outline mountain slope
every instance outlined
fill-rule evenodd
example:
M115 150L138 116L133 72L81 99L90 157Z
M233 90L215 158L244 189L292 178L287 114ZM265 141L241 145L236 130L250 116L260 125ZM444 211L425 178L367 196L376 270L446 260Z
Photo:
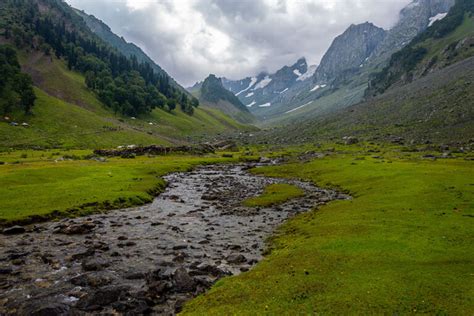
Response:
M315 84L327 84L341 76L347 76L347 73L351 74L358 71L363 64L383 40L387 33L381 28L377 27L371 23L366 22L358 25L352 25L342 34L335 38L328 50L323 57L319 66L314 75L313 80Z
M283 107L288 101L294 97L295 91L299 91L303 87L311 87L311 77L315 70L316 66L308 66L305 58L300 58L292 65L283 67L274 73L270 74L266 73L261 73L254 77L248 77L241 80L231 80L224 78L222 81L224 86L235 94L250 110L255 115L261 119L265 119L275 112L279 113L288 110Z
M385 31L369 23L349 27L346 31L334 40L315 72L313 80L296 85L285 92L286 96L272 103L270 107L258 110L258 117L265 119L264 125L279 125L289 123L295 123L300 119L310 116L314 117L352 105L363 100L370 79L370 75L383 69L391 55L402 47L406 45L418 34L426 29L436 19L441 18L453 4L455 0L415 0L400 12L400 18L397 24L389 30Z
M443 18L436 21L424 32L419 35L408 45L392 56L388 64L380 73L376 74L371 82L367 95L374 95L382 93L393 85L399 85L409 82L427 74L474 55L474 2L465 0L459 0Z
M114 108L104 105L104 96L97 88L98 82L87 73L82 72L82 68L73 66L70 59L76 55L67 53L74 46L67 44L68 40L76 43L77 47L90 45L101 51L111 52L111 56L120 56L119 61L134 66L133 60L129 61L89 31L80 17L70 8L62 2L54 0L16 1L7 1L0 3L0 43L16 44L22 70L30 74L36 87L37 102L29 115L20 112L0 113L9 115L9 120L0 119L0 148L25 147L78 147L83 148L116 146L130 144L160 144L185 143L191 138L249 128L225 115L221 112L204 106L195 108L192 115L184 113L182 105L175 101L179 106L173 110L167 105L147 108L149 110L133 115L124 115ZM36 34L36 27L42 23L56 23L57 29L68 36L62 37L44 30ZM86 64L90 61L103 67L101 61L92 54L80 56L80 63ZM143 83L136 73L117 75L116 80L130 80L126 76L134 77L139 85ZM142 96L133 91L137 87L129 86L127 92L131 97ZM30 127L10 126L11 121L18 123L28 123ZM169 101L180 94L179 102L186 101L181 93L170 96ZM53 46L46 44L43 36L48 36ZM89 41L82 42L77 39L83 34ZM78 34L66 33L64 29L77 30ZM157 94L158 98L150 101L155 102L167 97ZM149 82L146 93L153 90ZM11 32L14 26L24 27ZM106 73L101 79L114 75ZM152 81L152 75L148 72L148 78ZM34 23L39 18L42 22ZM29 29L29 33L21 31Z
M182 91L186 91L183 87L178 84L169 74L158 65L147 55L143 52L141 48L132 43L127 42L124 38L117 35L111 30L109 26L94 16L88 14L83 11L75 9L76 13L83 18L86 24L92 32L93 32L103 40L115 48L123 54L129 57L135 56L139 62L150 64L153 70L157 73L167 77L171 84Z
M224 88L222 84L222 80L211 73L198 87L194 87L195 95L197 96L201 103L208 106L222 111L242 123L250 123L256 121L245 105L230 91Z
M457 0L456 4L444 18L435 22L398 53L394 54L387 68L373 80L369 99L353 105L340 108L335 112L319 112L317 116L308 113L310 108L302 109L299 116L293 118L293 122L280 129L271 132L273 138L285 142L294 142L297 137L301 141L320 139L340 139L344 136L355 136L370 139L395 141L399 143L470 143L474 137L474 108L472 104L474 97L474 31L473 2L468 0ZM423 48L421 58L414 58L410 53Z

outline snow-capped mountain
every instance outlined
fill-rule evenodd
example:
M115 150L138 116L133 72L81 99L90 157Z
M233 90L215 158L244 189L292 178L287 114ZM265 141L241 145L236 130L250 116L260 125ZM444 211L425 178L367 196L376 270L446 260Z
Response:
M279 104L286 99L287 95L292 93L293 88L297 86L308 85L317 67L314 65L308 66L305 58L300 58L292 66L285 66L274 73L261 73L253 77L249 77L239 80L231 80L224 78L222 80L224 87L231 91L253 112L259 112L259 109L271 108L275 104Z
M415 0L401 10L399 20L396 25L389 30L385 30L376 26L369 22L350 26L340 35L336 37L322 59L319 66L308 66L304 57L291 66L285 66L273 74L261 73L255 76L237 80L221 79L225 88L233 92L239 99L256 116L263 120L275 118L282 116L307 113L305 111L313 108L318 113L352 105L362 100L371 74L381 70L387 63L391 55L405 46L416 36L426 29L436 21L444 18L449 10L454 4L455 0Z

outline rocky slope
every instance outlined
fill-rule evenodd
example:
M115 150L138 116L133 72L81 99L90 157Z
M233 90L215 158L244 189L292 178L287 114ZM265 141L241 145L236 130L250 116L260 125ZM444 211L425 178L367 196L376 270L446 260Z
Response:
M401 11L398 23L391 29L387 33L387 35L383 41L374 52L373 57L381 57L385 60L390 57L391 54L407 45L413 38L426 29L435 18L440 18L442 14L447 13L454 4L456 0L415 0L403 9Z
M358 25L352 25L342 34L335 38L325 55L323 57L319 66L314 75L313 80L315 84L330 84L339 77L349 76L358 71L367 60L369 56L373 53L384 39L386 35L386 31L381 28L377 27L371 23L366 22Z

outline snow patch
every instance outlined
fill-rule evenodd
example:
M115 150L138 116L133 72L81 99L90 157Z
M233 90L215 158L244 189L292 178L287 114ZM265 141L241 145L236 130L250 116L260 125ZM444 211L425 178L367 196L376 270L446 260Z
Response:
M430 27L437 21L444 19L447 15L449 13L445 12L447 13L440 13L434 16L429 18L429 22L430 20L428 27Z
M256 77L252 77L251 80L251 81L248 87L235 94L237 96L251 88L257 81L257 78Z
M316 71L317 67L316 65L313 65L309 67L306 73L303 74L296 79L298 81L303 81L312 77L313 76L315 71Z
M314 101L311 101L307 103L297 107L293 109L286 112L284 113L286 114L291 113L300 109L312 103Z
M270 101L269 103L267 103L259 105L259 107L270 107L271 105Z
M253 100L250 104L246 105L246 106L250 108L251 107L257 103L254 101Z
M293 73L297 76L299 77L302 76L302 75L298 69L293 70Z
M316 85L312 90L311 88L310 92L313 92L321 88L325 88L326 86L326 84L322 84L324 85Z
M263 88L267 86L272 80L269 76L267 76L263 79L257 84L255 86L252 90L255 90Z
M254 95L254 92L252 92L248 93L245 97L247 98L250 97Z

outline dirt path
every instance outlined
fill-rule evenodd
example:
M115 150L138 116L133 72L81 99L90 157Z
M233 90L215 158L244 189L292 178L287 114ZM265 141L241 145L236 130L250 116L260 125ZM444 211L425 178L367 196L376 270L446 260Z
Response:
M192 172L171 174L165 178L169 184L167 191L146 206L110 212L78 219L69 219L27 227L25 233L0 236L0 314L32 314L51 315L114 312L129 314L145 313L160 314L174 314L185 301L206 290L219 278L246 271L261 259L265 240L277 226L290 216L331 200L346 197L333 191L318 189L309 183L260 177L249 174L246 170L252 166L248 164L235 165L217 165L202 167ZM241 206L242 200L260 193L267 184L289 182L303 188L306 197L295 199L279 206L267 208L246 208Z

